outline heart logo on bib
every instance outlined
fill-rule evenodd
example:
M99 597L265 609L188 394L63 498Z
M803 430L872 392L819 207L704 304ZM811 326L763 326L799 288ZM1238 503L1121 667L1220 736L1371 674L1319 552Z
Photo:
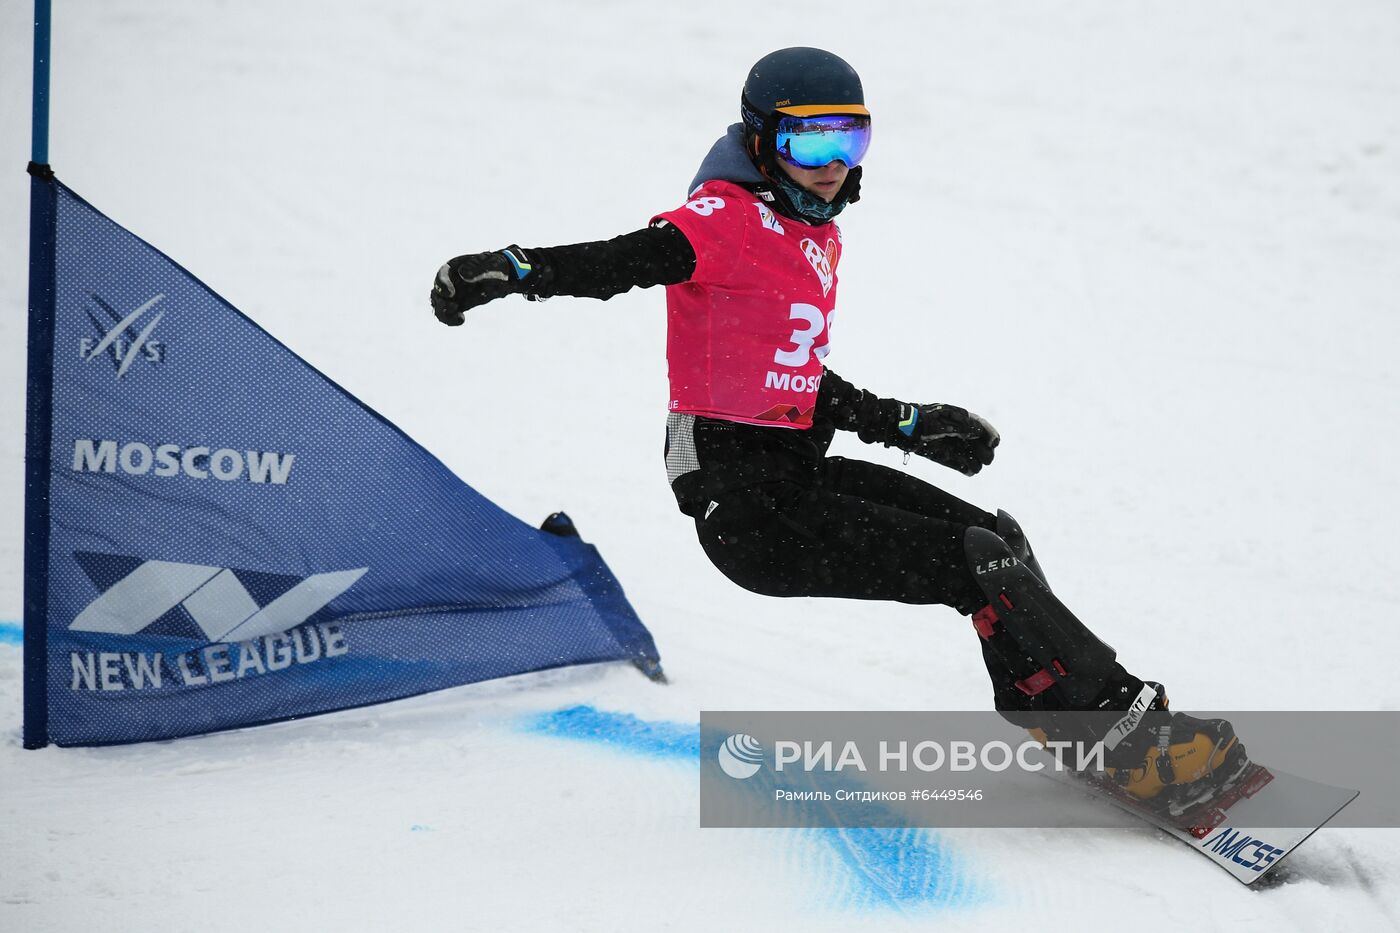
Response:
M801 241L801 247L804 254L808 259L821 282L824 296L828 294L834 281L834 267L836 260L836 243L828 238L824 251L813 239L807 238Z

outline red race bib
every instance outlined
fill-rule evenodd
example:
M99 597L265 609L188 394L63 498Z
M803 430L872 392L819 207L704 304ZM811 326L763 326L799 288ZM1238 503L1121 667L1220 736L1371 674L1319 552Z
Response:
M810 427L834 312L841 244L839 231L834 222L815 227L780 216L754 194L731 182L711 181L701 186L684 206L657 216L680 228L697 254L695 272L688 282L667 287L668 338L667 353L672 411L741 422L799 428Z

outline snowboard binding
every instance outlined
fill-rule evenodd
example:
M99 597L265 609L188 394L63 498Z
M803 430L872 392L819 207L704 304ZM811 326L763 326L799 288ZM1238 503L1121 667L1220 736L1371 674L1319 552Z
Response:
M1233 787L1251 767L1245 748L1237 739L1232 725L1225 719L1199 719L1183 713L1166 713L1164 721L1146 727L1143 737L1157 740L1135 743L1142 746L1137 762L1118 767L1106 766L1104 774L1120 789L1149 807L1173 818L1185 818L1216 802ZM1130 756L1131 749L1119 759Z

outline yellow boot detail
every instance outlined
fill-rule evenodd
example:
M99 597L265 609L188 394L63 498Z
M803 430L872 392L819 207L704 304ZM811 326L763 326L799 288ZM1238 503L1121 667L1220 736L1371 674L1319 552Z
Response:
M1169 780L1164 782L1158 760L1160 753L1157 747L1151 747L1146 752L1143 767L1128 770L1126 783L1119 784L1131 794L1141 799L1155 798L1170 784L1188 784L1206 777L1223 763L1229 751L1238 740L1233 735L1217 748L1211 737L1204 733L1197 733L1190 740L1170 745L1167 751L1171 764ZM1118 769L1106 768L1106 773L1116 778Z

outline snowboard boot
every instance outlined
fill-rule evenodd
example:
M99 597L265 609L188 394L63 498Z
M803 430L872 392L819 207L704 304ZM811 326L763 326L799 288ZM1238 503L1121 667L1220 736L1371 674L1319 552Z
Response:
M1158 683L1141 681L1120 668L1121 675L1107 686L1102 697L1088 709L1026 709L1002 716L1025 727L1042 745L1052 740L1104 744L1104 772L1083 775L1090 780L1106 781L1149 808L1177 818L1217 799L1246 773L1250 763L1243 744L1239 742L1229 721L1222 719L1202 719L1169 710L1164 688ZM1052 695L1042 700L1042 706L1056 703Z
M1250 764L1243 744L1239 742L1230 723L1223 719L1199 719L1183 713L1165 713L1165 720L1140 726L1144 738L1136 742L1124 743L1118 754L1105 756L1105 775L1124 791L1153 808L1177 817L1215 800L1243 776Z

